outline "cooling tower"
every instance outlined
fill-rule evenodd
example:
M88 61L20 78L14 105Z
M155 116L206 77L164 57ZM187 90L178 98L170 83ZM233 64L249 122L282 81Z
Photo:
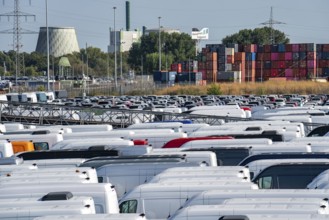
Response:
M64 56L62 55L70 54L73 52L78 52L80 51L77 39L76 33L74 28L70 27L48 27L49 33L49 49L50 55L57 57ZM40 31L39 34L36 48L36 52L38 52L46 55L47 53L47 34L46 27L40 27Z

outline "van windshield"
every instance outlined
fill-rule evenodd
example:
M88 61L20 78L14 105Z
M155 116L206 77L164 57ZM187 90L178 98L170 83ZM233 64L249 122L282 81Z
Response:
M120 213L136 213L137 211L137 200L129 200L127 201L126 201L120 204L119 209L120 209Z

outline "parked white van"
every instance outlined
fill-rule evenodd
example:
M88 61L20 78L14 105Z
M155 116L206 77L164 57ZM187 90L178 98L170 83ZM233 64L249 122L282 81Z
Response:
M196 183L153 183L143 184L136 187L132 190L123 196L119 201L120 213L145 213L147 218L154 219L161 219L166 218L174 213L183 205L186 200L190 198L194 195L201 192L206 190L222 188L231 189L259 189L255 184L234 184L229 183L225 185L221 185L217 183L194 182Z
M70 192L76 196L88 196L93 198L95 205L96 213L119 213L117 195L115 191L114 186L108 183L104 184L105 183L87 184L76 183L66 184L56 183L54 184L28 185L22 187L22 185L18 186L12 186L8 185L0 187L0 199L18 198L41 197L48 193L53 192L61 192L66 191Z

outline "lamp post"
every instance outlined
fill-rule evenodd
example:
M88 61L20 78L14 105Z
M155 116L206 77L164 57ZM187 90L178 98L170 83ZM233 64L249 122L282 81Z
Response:
M125 42L120 42L120 76L122 81L123 77L123 73L122 58L122 44L125 44Z
M50 91L50 78L49 74L50 70L49 65L50 67L49 54L49 36L48 19L48 0L45 0L46 8L46 39L47 43L46 41L47 49L47 91Z
M118 85L117 80L117 57L116 48L117 44L116 33L116 16L115 11L116 13L116 7L113 7L114 13L114 67L115 83L115 84L116 89Z
M158 17L159 25L159 71L161 71L161 17Z

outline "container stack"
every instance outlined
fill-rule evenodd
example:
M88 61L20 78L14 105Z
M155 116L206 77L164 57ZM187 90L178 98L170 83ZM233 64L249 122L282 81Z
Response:
M260 45L257 47L256 68L256 81L264 81L270 78L276 78L281 77L287 80L302 80L314 77L316 73L316 59L315 44L279 44L277 45Z
M234 55L234 64L232 64L232 70L235 71L240 72L241 77L240 81L243 82L245 82L245 78L246 74L245 70L246 68L246 64L245 60L246 56L245 52L235 52Z
M182 71L182 64L180 63L174 63L172 64L171 65L171 71L176 71L174 72L181 73Z
M187 61L172 65L171 70L183 75L180 76L186 81L186 73L191 72L200 72L201 78L209 83L214 82L222 82L226 81L231 82L260 82L272 79L281 80L301 80L310 79L318 77L325 77L329 79L329 44L319 44L309 43L307 44L288 44L258 45L252 44L246 45L230 44L226 45L220 44L207 44L205 48L202 48L202 52L198 56L198 61ZM160 75L156 78L164 78ZM194 78L189 75L189 79Z
M202 48L202 50L200 54L199 53L197 60L198 58L198 71L202 73L202 80L206 80L207 79L206 72L206 58L207 48Z
M255 81L256 65L256 45L254 44L248 44L250 45L245 45L243 51L244 49L245 55L245 68L244 73L245 71L245 77L243 77L244 81L249 82L253 82Z
M175 71L165 72L155 71L153 74L153 79L156 84L174 84L176 80L177 71L176 73Z
M316 71L317 75L315 76L320 76L328 78L329 76L329 44L317 44L316 47L317 55L316 59L318 64L317 67Z
M182 84L199 85L201 85L202 77L202 73L200 72L182 72L177 74L175 83Z
M217 82L217 74L219 66L217 65L221 62L223 62L224 64L224 68L225 68L225 46L221 44L207 44L206 46L207 50L206 55L206 79L208 83L215 82ZM220 60L224 60L224 61L218 61ZM219 68L223 68L223 67L221 67Z

